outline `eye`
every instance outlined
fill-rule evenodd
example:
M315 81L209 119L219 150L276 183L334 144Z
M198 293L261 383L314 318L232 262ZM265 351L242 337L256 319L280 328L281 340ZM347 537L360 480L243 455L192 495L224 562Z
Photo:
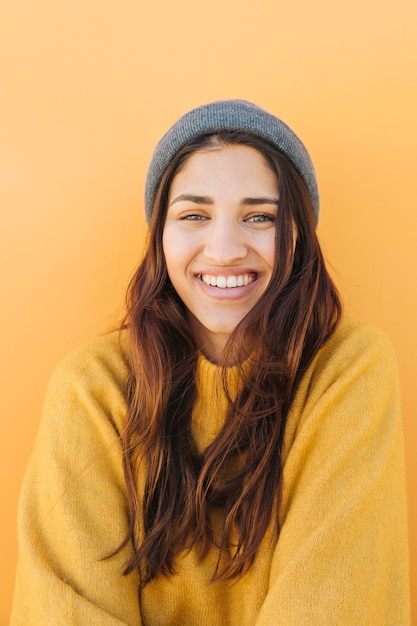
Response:
M201 221L207 219L204 215L196 213L191 212L182 215L178 218L182 221Z
M247 222L254 223L261 223L270 222L274 223L276 221L276 217L274 215L266 213L258 213L253 215L246 219Z

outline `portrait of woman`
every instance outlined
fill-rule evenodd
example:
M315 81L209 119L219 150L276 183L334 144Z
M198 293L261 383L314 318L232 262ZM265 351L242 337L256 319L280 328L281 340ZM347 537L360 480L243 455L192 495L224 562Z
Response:
M146 248L128 289L126 316L121 327L96 338L66 357L52 375L37 439L22 490L19 513L19 558L12 619L12 625L86 624L145 626L297 626L405 625L409 621L407 532L402 437L397 368L391 345L379 329L344 314L341 299L326 267L316 232L320 204L315 168L303 141L275 114L245 100L217 100L188 111L162 136L153 153L147 173L144 208L149 228Z

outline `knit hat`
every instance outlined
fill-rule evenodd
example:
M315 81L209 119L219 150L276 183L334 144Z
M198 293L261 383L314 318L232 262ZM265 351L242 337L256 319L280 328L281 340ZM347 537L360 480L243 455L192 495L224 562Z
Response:
M316 177L314 167L306 148L296 134L281 120L265 110L250 102L242 100L233 99L217 101L197 107L184 115L168 130L158 143L153 153L148 169L145 188L145 215L149 224L158 187L165 171L173 157L191 140L202 135L212 134L222 130L242 130L249 131L269 141L280 151L285 154L298 172L305 184L311 200L316 224L318 220L319 208L319 197Z

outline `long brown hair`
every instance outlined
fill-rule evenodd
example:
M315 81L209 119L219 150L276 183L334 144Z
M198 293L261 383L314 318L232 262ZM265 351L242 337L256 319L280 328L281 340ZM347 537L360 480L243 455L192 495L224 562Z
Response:
M184 550L198 545L202 560L210 549L217 549L219 555L213 579L232 579L245 573L252 563L272 516L276 518L280 500L282 474L281 449L286 417L299 381L313 357L334 331L341 317L341 304L336 290L327 272L317 238L310 198L298 173L286 157L264 139L243 131L221 131L215 135L200 137L187 144L171 162L160 184L153 211L146 253L129 287L127 322L130 334L131 358L127 422L122 436L124 468L130 511L130 526L128 534L120 549L132 539L135 551L125 573L140 567L143 586L161 574L170 575L175 572L175 557ZM276 227L276 258L270 283L258 302L238 325L230 337L220 364L229 405L227 418L217 438L199 455L190 434L191 417L196 394L195 384L198 349L190 330L184 305L170 283L161 245L171 181L190 156L199 150L230 144L244 144L258 149L278 178L280 196ZM227 363L247 362L253 361L253 367L240 367L241 389L233 401L226 385ZM222 538L216 541L210 512L219 505L224 510ZM146 484L144 490L138 488L138 465L145 462ZM241 459L239 467L230 473L230 460ZM247 337L253 338L248 355ZM294 250L294 225L297 233Z

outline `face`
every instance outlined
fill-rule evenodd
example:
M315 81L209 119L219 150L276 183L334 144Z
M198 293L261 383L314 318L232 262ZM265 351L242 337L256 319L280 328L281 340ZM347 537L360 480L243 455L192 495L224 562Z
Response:
M167 215L163 233L163 247L168 273L174 288L187 308L189 320L199 348L211 360L218 361L228 338L242 318L249 312L268 286L272 274L275 254L275 224L278 206L278 180L262 154L253 148L243 145L229 145L222 147L208 147L193 154L174 178L169 193Z

